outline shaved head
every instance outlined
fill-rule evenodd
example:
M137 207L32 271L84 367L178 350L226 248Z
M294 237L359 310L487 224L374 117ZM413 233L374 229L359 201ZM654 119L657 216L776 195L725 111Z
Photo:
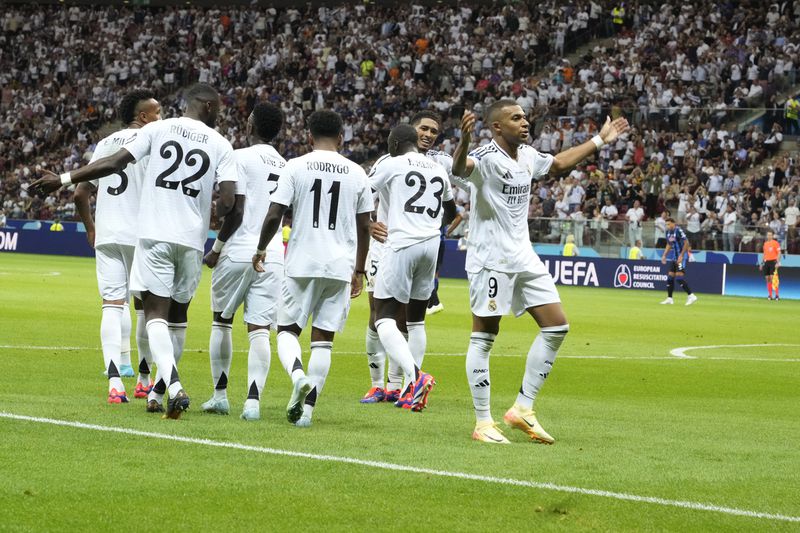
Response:
M495 102L488 107L485 113L484 120L490 124L498 120L502 111L507 108L512 106L516 106L520 105L514 100L508 99L502 99Z

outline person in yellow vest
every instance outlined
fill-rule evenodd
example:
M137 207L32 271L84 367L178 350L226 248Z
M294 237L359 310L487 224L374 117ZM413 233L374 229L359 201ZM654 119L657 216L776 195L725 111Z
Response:
M565 244L563 250L563 256L568 257L579 256L579 250L575 243L575 239L574 235L570 234L571 235L567 235Z
M800 133L800 125L799 121L800 117L800 101L796 98L790 97L786 102L785 107L786 131L787 135L795 135Z
M624 21L626 12L624 2L613 8L611 12L612 16L612 21L615 33L619 33L623 29L624 25Z
M55 232L63 232L64 228L60 221L60 219L55 219L55 221L51 224L50 229L50 231Z
M642 240L636 240L634 246L630 250L628 256L628 260L640 260L644 259L641 248L642 246Z

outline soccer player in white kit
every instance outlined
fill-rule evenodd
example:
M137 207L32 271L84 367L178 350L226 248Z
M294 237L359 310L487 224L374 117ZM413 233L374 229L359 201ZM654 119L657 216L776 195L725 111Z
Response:
M248 117L246 129L250 146L234 151L239 180L237 184L235 209L226 216L214 245L205 257L205 263L213 270L211 288L211 302L213 318L209 347L214 396L202 405L202 411L227 415L229 411L227 391L232 355L232 325L235 312L242 304L250 343L248 355L248 390L241 418L245 420L258 420L260 416L260 400L270 367L270 326L276 324L284 265L284 252L281 234L276 234L268 245L264 272L258 273L251 267L252 252L256 247L271 195L275 190L286 162L269 143L278 135L283 122L283 114L277 106L269 103L258 103Z
M388 216L387 206L379 200L375 215L375 220L370 227L371 239L367 262L367 292L369 297L370 315L368 326L366 330L366 350L371 381L371 387L361 399L361 403L395 402L400 399L401 386L404 374L392 358L389 361L386 386L384 389L384 371L386 360L386 351L381 342L375 327L375 307L373 297L373 292L385 246L385 241L388 234L386 224ZM442 120L438 113L428 110L423 110L412 116L410 122L418 134L417 149L423 154L445 167L448 177L452 178L452 159L450 155L432 148L440 133ZM408 333L405 317L405 310L402 305L396 317L397 325L407 338ZM400 406L408 406L404 402ZM380 163L380 158L375 164Z
M213 129L221 104L219 94L210 85L199 83L186 90L187 109L182 117L153 122L138 130L129 143L112 155L98 160L75 171L57 176L50 173L30 185L34 193L47 193L67 184L84 182L110 175L123 169L130 163L149 155L150 159L142 188L138 221L138 237L131 274L130 289L134 295L140 295L143 302L151 353L158 368L156 382L148 400L148 412L161 410L159 396L168 390L170 396L165 417L176 419L189 407L190 401L181 384L177 369L185 338L188 307L200 280L203 251L209 225L212 189L218 183L217 215L221 218L233 209L237 174L231 144Z
M475 124L475 115L467 110L462 119L462 137L454 153L453 173L470 181L472 211L469 225L470 245L467 252L466 265L469 281L473 327L466 360L466 370L476 414L476 425L472 435L475 440L493 443L509 443L493 421L490 410L489 354L498 331L501 317L511 312L518 316L529 312L541 330L529 349L523 380L516 402L504 415L504 422L511 427L522 430L535 442L551 444L555 441L540 425L533 410L533 403L552 367L558 350L569 329L553 279L530 244L527 217L532 182L552 172L563 174L629 129L626 119L607 120L597 136L584 143L553 156L538 152L528 144L530 126L522 109L514 100L500 100L487 107L484 120L493 133L492 142L467 154Z
M147 157L117 172L118 184L109 179L101 188L96 180L79 184L74 195L76 207L86 228L88 241L96 252L96 271L99 291L102 298L102 315L100 329L101 345L108 382L108 403L128 403L128 397L120 376L133 376L130 364L130 315L128 307L130 270L132 265L136 240L136 226L132 221L138 217L140 191L147 164ZM112 134L98 142L90 163L112 154L127 144L140 128L148 123L161 119L161 107L150 90L135 90L125 95L121 100L118 111L125 128ZM144 331L144 342L138 342L139 372L135 393L135 398L146 398L152 387L150 376L151 358L142 319L137 324L137 340L141 339L139 330ZM90 199L96 193L96 224L92 217ZM136 298L137 316L141 311L141 302ZM128 362L123 360L127 348ZM125 373L126 366L130 374Z
M370 177L370 184L380 195L382 204L388 204L388 236L373 294L376 308L376 327L382 343L389 355L403 371L407 396L399 400L408 404L411 410L418 412L426 407L428 395L435 382L431 375L421 371L427 341L424 324L428 301L433 290L443 212L452 220L456 211L447 169L419 152L417 131L411 125L397 125L390 134L388 143L391 157L381 159L373 168ZM401 304L405 305L409 336L407 342L397 326L395 319Z
M307 120L313 151L288 162L273 194L255 254L252 259L254 268L261 273L267 251L266 247L278 231L284 213L291 205L293 209L293 225L288 243L282 292L283 304L278 315L277 349L280 361L293 381L293 392L286 410L288 420L300 427L309 427L316 402L323 389L330 366L332 345L335 333L342 330L349 310L349 299L361 294L369 237L369 225L373 202L366 174L361 167L337 153L342 141L342 118L335 112L323 110L312 113ZM301 360L301 348L298 337L312 315L311 352L306 377Z

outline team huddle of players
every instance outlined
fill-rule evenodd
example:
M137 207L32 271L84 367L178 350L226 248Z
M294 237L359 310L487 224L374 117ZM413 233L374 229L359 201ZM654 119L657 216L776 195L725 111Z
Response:
M231 329L235 312L242 306L249 337L247 396L241 418L256 421L270 362L269 330L275 327L278 358L293 382L286 418L298 427L309 427L330 368L334 336L345 324L351 298L359 297L367 274L371 313L365 341L373 386L362 402L390 401L415 413L426 409L435 378L422 370L426 348L425 311L434 286L441 227L455 216L452 184L469 192L472 206L466 264L473 322L465 364L476 416L473 438L488 443L509 443L491 416L489 356L503 314L530 314L541 329L530 346L517 400L502 419L537 442L555 442L536 419L532 406L569 328L554 282L530 245L527 227L527 207L533 179L567 171L628 129L626 119L608 120L594 139L553 156L529 147L530 123L514 100L500 100L487 107L483 119L494 135L490 143L469 151L476 118L470 111L462 118L461 139L452 156L430 150L442 125L437 114L424 111L392 129L388 139L389 153L375 163L369 174L338 153L342 140L342 118L332 111L316 111L307 118L309 153L286 162L269 143L281 132L282 112L272 104L258 103L247 120L248 148L237 150L213 129L221 103L218 93L205 83L187 89L184 116L160 121L160 106L147 91L134 91L123 100L120 111L126 128L101 141L90 164L63 175L48 174L30 187L40 195L77 182L76 201L96 250L98 283L103 301L101 339L109 383L109 403L129 401L120 377L124 318L129 293L137 309L138 378L134 397L147 399L147 410L176 420L191 404L177 373L186 333L188 306L199 284L203 260L212 270L212 325L209 349L214 392L202 411L228 414L227 385L232 353ZM211 251L203 258L215 187L217 217L224 221ZM285 252L279 229L286 210L292 210L292 231ZM298 337L311 319L310 353L305 365ZM89 204L91 193L97 195L96 228ZM384 360L389 357L389 385L384 387ZM158 370L154 379L150 377L153 362Z

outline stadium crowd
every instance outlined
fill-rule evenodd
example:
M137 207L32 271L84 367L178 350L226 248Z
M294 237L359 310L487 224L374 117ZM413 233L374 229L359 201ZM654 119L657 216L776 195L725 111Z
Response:
M798 172L797 156L772 158L781 143L784 112L778 95L797 81L800 3L714 2L698 5L671 0L658 4L629 6L621 25L611 13L618 3L598 0L563 3L550 0L544 3L490 4L429 7L406 5L390 7L362 4L335 7L202 9L189 7L150 9L29 6L8 8L0 21L0 161L2 210L8 218L75 219L75 206L68 190L41 200L29 197L24 189L44 168L62 171L86 161L122 94L133 86L148 86L158 93L166 116L176 116L183 105L179 89L198 80L219 88L227 104L217 129L237 147L244 146L244 120L255 102L268 99L282 106L287 126L275 148L288 159L305 151L304 116L324 106L345 116L345 155L365 165L384 152L389 129L421 108L432 108L446 116L440 149L451 153L460 135L458 121L465 108L479 112L496 97L515 97L537 127L533 144L541 151L554 153L590 138L605 115L630 117L636 128L598 155L595 163L540 184L531 202L530 218L551 217L572 221L572 228L600 226L603 220L626 219L637 199L644 209L638 224L667 208L687 227L695 246L723 247L729 242L721 238L702 243L700 237L723 225L728 205L736 215L734 245L742 243L751 227L783 226L776 234L796 240ZM752 126L739 133L732 125L737 108L767 107L763 127ZM574 64L562 57L579 43L613 34L613 39L601 41ZM532 239L543 240L564 238L554 224L532 224ZM489 129L478 120L475 137L481 144L489 142ZM468 196L460 194L459 202L468 208Z

